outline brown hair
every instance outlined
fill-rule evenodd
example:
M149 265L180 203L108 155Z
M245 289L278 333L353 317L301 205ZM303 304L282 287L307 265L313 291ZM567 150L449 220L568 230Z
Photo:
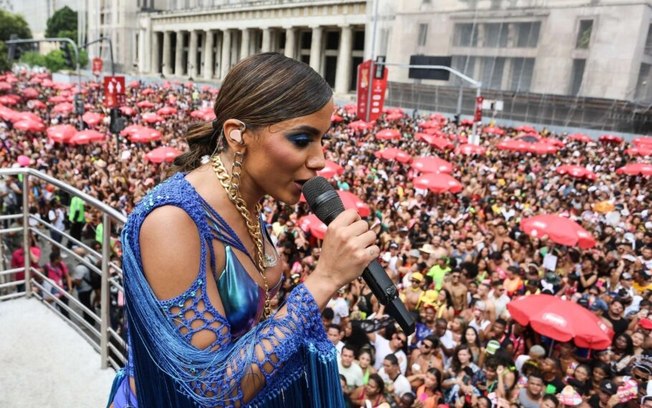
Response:
M249 130L253 130L286 120L311 114L325 106L332 99L332 90L325 80L308 65L277 53L262 53L244 59L232 68L225 78L214 105L214 112L217 118L212 122L195 124L191 126L186 136L186 140L189 146L189 151L177 157L174 162L173 172L182 171L190 171L200 166L202 156L213 155L222 136L225 121L232 118L244 122Z

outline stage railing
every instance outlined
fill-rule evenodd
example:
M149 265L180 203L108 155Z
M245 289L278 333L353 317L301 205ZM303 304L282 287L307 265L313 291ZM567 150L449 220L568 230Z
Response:
M117 369L125 365L127 352L123 304L122 272L119 255L120 249L119 234L127 218L121 213L91 196L63 182L37 170L26 168L1 168L0 177L17 176L16 184L22 189L22 202L15 206L21 210L17 214L0 214L0 302L20 297L36 297L61 317L99 352L102 368L112 367ZM32 189L36 184L53 186L71 197L79 197L84 203L86 212L95 210L101 216L102 234L101 241L95 239L79 240L30 212L39 197L35 197ZM101 275L101 287L93 292L95 300L99 299L99 316L95 307L86 307L75 295L74 289L65 290L52 281L40 267L49 261L42 255L37 265L33 265L30 251L32 240L36 240L43 253L58 249L66 262L73 265L84 264L94 274ZM12 265L12 254L19 239L22 244L24 259L24 263ZM86 256L80 256L74 251L75 247L82 247L94 262ZM16 274L24 271L24 279L16 279ZM100 248L93 242L101 242Z

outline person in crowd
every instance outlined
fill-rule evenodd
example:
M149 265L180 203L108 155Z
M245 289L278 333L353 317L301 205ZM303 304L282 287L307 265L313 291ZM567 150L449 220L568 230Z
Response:
M368 383L364 386L359 388L352 392L351 397L354 406L359 407L366 407L370 406L373 408L388 407L390 406L385 397L385 383L378 373L374 373L369 376Z
M355 360L355 351L353 347L347 344L342 347L338 364L338 369L340 374L345 376L348 389L352 390L360 386L364 385L364 374L358 363Z
M333 110L332 91L326 82L307 65L276 53L261 53L241 61L229 72L214 103L215 120L191 128L186 136L191 150L175 159L178 172L150 192L131 215L122 233L126 299L130 333L130 355L128 369L119 373L110 399L113 408L163 406L183 407L252 404L264 405L281 399L292 406L307 401L331 401L325 405L344 405L338 379L336 352L321 323L321 312L339 289L360 276L365 266L379 255L376 236L354 210L344 211L329 226L316 269L288 294L282 307L272 314L270 301L282 283L283 266L262 225L260 201L266 195L293 205L300 200L302 185L324 167L322 136L328 131ZM335 384L336 390L326 386L306 387L305 380L317 375L320 371L320 380Z
M518 402L521 407L528 408L538 408L545 393L545 386L543 376L538 370L531 370L527 378L526 386L519 391L518 398Z
M382 367L378 373L385 383L386 392L393 397L394 403L398 404L402 396L407 393L411 392L411 385L407 378L401 373L398 360L394 354L388 354L384 359Z

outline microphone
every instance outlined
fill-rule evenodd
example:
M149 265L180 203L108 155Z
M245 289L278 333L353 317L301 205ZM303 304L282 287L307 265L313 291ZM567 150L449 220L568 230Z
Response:
M415 319L398 296L398 290L378 261L374 260L364 270L362 277L380 303L384 305L389 315L396 320L404 332L408 335L413 333L415 329ZM338 194L325 178L317 176L304 183L303 188L303 193L310 208L321 221L328 225L345 209Z

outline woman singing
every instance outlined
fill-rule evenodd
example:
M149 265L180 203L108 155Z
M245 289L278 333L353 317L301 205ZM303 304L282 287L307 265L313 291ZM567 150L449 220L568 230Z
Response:
M118 374L110 397L113 408L135 407L343 407L335 350L324 332L320 314L337 290L359 276L366 265L380 254L375 235L353 210L345 211L328 226L318 265L302 284L294 288L278 311L272 314L270 303L281 284L282 266L261 217L259 203L266 194L289 205L299 202L302 185L325 165L321 139L329 129L334 108L330 86L307 65L273 52L253 56L238 63L226 77L214 104L215 121L191 128L187 136L190 151L176 159L177 173L151 191L131 214L122 234L130 354L127 369Z

